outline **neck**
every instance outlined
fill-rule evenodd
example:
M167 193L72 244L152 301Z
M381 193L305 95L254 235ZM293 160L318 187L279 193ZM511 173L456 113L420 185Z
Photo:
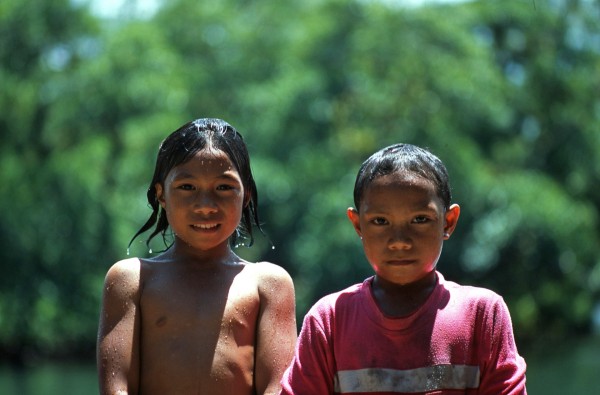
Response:
M435 270L433 270L420 279L414 282L402 285L390 282L381 278L376 275L372 284L372 292L376 302L380 309L385 315L393 317L400 317L408 315L412 313L422 306L433 291L437 282L437 276Z
M197 265L208 266L227 264L239 263L241 260L230 248L228 241L221 244L210 249L204 250L192 247L178 238L176 237L173 245L162 255L166 258L172 259L174 261L180 261L185 263L189 263Z

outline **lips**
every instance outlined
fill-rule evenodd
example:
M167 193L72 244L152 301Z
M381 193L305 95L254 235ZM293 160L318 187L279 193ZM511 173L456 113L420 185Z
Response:
M215 230L217 227L218 229L219 224L215 223L208 223L204 224L194 224L190 226L193 228L199 230L207 230L205 231Z

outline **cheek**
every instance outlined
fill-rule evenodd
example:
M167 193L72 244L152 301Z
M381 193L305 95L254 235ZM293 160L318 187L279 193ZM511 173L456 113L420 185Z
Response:
M374 245L373 241L367 241L363 238L362 242L364 254L367 259L371 262L376 262L379 255L378 251L381 249Z
M240 215L241 216L242 215L245 208L243 196L236 196L235 198L222 201L220 204L223 210L229 211L231 213L236 213Z
M387 241L389 238L384 233L364 232L361 236L361 241L364 249L366 250L376 251L386 246Z

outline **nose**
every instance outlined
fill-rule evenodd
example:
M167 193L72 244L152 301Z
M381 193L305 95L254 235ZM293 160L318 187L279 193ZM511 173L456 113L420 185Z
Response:
M219 209L213 195L210 191L199 191L195 194L195 198L193 204L193 208L195 212L204 213L210 213L215 212Z
M388 248L393 250L406 249L410 249L412 246L412 240L406 229L399 227L391 229L388 241Z

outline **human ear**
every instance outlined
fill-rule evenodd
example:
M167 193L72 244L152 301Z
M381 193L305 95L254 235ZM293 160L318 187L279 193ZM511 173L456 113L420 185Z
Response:
M347 215L353 226L358 236L362 238L359 215L358 210L350 206L347 210Z
M165 207L165 202L163 192L163 188L161 184L160 183L156 183L154 187L155 187L156 199L160 204L164 209Z
M444 235L444 240L448 240L456 227L460 213L460 206L457 204L452 204L448 209L445 214Z

